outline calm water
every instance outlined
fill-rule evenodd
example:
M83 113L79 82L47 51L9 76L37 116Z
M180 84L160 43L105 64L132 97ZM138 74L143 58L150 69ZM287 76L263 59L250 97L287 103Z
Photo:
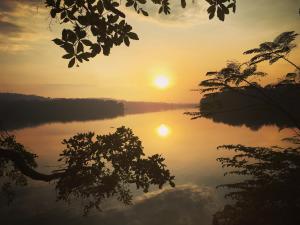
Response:
M134 206L122 207L113 200L104 204L104 212L92 212L90 216L86 218L81 217L81 208L76 204L55 203L55 191L52 186L44 183L34 182L27 188L18 191L16 201L9 207L1 207L1 216L7 224L38 224L42 220L44 224L141 224L145 225L162 224L209 224L212 213L223 204L215 187L217 185L231 180L223 176L223 170L216 161L217 157L224 156L224 152L215 150L217 146L223 144L238 144L263 146L282 145L280 140L291 132L287 130L280 131L275 127L264 127L256 132L244 127L232 127L227 125L214 123L207 119L190 120L188 116L183 115L183 110L170 111L132 115L113 119L84 122L60 123L46 124L38 127L21 129L13 132L17 137L18 141L22 143L30 150L38 155L39 170L47 172L57 168L57 158L63 148L61 141L79 132L93 131L98 134L114 132L115 128L123 125L132 128L135 134L139 136L142 141L146 155L159 153L163 155L169 168L176 177L176 189L167 188L162 191L152 190L147 194L135 192ZM18 216L14 216L17 212Z

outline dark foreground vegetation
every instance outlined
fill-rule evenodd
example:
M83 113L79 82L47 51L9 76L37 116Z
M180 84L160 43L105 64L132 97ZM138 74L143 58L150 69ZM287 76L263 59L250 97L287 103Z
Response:
M206 117L234 125L245 125L255 129L265 124L274 124L282 128L291 127L295 135L284 139L290 143L285 147L275 146L271 147L257 146L246 146L239 144L223 145L217 148L230 151L234 154L230 157L222 157L217 159L225 170L225 175L232 175L240 178L238 182L219 185L227 190L226 197L230 200L223 209L213 215L213 225L292 225L299 224L300 197L300 126L299 107L300 67L288 59L288 54L297 46L294 42L298 34L293 31L282 33L272 41L262 43L256 48L248 50L243 54L253 54L252 58L245 63L229 62L226 67L218 71L214 71L206 73L207 79L199 83L200 91L205 95L200 104L200 112L191 113L195 118ZM267 62L271 65L279 60L283 60L293 66L295 70L287 74L277 83L264 86L259 83L259 78L268 75L258 70L257 65L261 62Z
M244 54L255 54L247 63L230 63L224 68L219 71L207 73L208 79L201 82L200 87L201 91L207 93L206 98L224 95L232 95L233 91L243 95L255 91L262 104L268 105L265 109L269 111L275 109L290 122L285 125L294 127L295 137L288 138L291 144L289 147L249 147L241 145L225 145L218 148L230 150L237 154L231 157L218 159L223 167L228 167L230 172L225 174L241 175L241 182L221 185L227 189L230 200L226 206L215 214L213 220L214 225L291 225L300 224L299 216L300 204L299 196L300 164L299 149L300 123L292 108L286 108L285 99L278 101L267 88L252 79L266 74L257 70L257 64L264 61L272 64L280 60L284 60L294 66L296 70L286 76L283 83L290 85L299 85L299 66L289 60L286 56L297 46L293 42L298 35L294 31L281 33L274 41L261 43L257 48L248 50ZM166 182L174 187L174 178L164 164L164 158L157 154L148 157L144 157L143 148L139 139L129 128L120 127L113 133L97 136L93 133L81 133L63 141L65 148L60 155L59 161L63 164L61 169L53 171L49 174L39 173L36 169L35 155L31 153L10 134L3 133L0 137L0 171L2 190L10 201L13 197L12 186L27 185L26 178L55 183L58 200L68 201L75 198L84 201L84 212L87 213L92 208L100 208L103 199L115 196L119 200L127 205L131 202L130 185L147 192L150 186L155 185L161 188ZM138 36L133 31L132 27L125 20L126 15L122 11L119 2L107 0L45 0L45 4L50 10L50 16L64 26L60 37L53 40L55 44L65 50L63 58L69 60L69 68L89 60L99 54L109 55L112 48L123 44L130 46L130 40L138 40ZM34 116L50 113L48 117L55 120L60 107L68 107L64 113L69 113L73 116L77 116L85 110L75 104L77 100L62 104L62 99L50 100L37 99L21 103L25 100L15 100L14 104L3 102L1 106L2 113L1 118L4 124L9 116ZM216 16L223 22L225 15L236 11L236 0L206 0L209 4L207 11L210 19ZM142 0L134 1L126 0L126 7L131 7L138 13L147 17L148 13L143 8L146 3L150 1ZM169 0L151 0L153 4L157 5L159 13L170 14L171 10ZM124 108L116 102L109 100L101 100L101 104L105 104L115 110L123 112ZM38 102L34 113L25 113L31 101ZM195 117L205 117L210 113L204 110L191 115ZM1 126L14 127L12 120ZM87 104L93 105L95 100L90 100ZM181 4L184 9L186 1L182 0ZM101 108L102 116L107 116Z
M86 215L93 208L100 210L102 202L106 199L114 197L121 202L128 205L132 202L131 185L133 185L144 192L148 192L150 187L155 186L162 188L164 184L168 183L174 187L174 176L172 176L164 163L164 158L157 154L146 157L143 151L142 143L137 136L134 135L131 129L124 127L118 127L114 133L103 135L96 135L92 132L86 133L79 133L68 139L63 140L64 148L58 160L62 165L59 170L54 170L49 174L45 174L36 170L37 164L35 160L37 156L29 151L21 144L16 141L15 137L4 133L0 135L0 159L1 197L4 196L9 203L14 199L14 188L27 185L27 178L35 180L54 183L58 200L69 202L76 199L82 201L84 212Z
M235 90L228 90L208 95L201 99L200 104L200 110L202 113L203 117L211 119L215 122L219 122L235 126L240 126L244 125L255 131L265 125L275 125L281 129L295 127L295 124L288 119L279 109L263 102L260 98L260 94L254 89L250 87L246 87L240 90L238 94ZM264 88L264 92L276 102L280 102L283 107L290 112L298 120L300 120L300 103L299 99L300 93L300 84L278 84L276 85L269 85Z

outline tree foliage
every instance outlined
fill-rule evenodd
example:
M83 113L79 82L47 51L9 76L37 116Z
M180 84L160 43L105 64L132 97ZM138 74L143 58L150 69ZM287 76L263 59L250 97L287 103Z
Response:
M285 60L294 66L300 71L300 67L299 67L287 59L286 56L297 46L294 42L294 41L298 35L295 31L290 31L288 32L284 32L282 33L273 40L275 41L265 42L260 44L258 48L255 48L245 51L244 54L256 54L250 59L249 64L251 65L266 61L267 61L271 64L272 64L276 62L281 59Z
M54 43L64 49L66 53L62 58L69 60L68 67L72 67L76 64L87 61L99 54L109 55L112 48L121 44L130 45L131 40L139 40L138 35L133 30L132 26L127 23L125 19L126 15L121 10L121 1L109 0L45 0L46 7L50 8L50 16L55 19L64 26L61 37L53 40ZM139 14L143 14L145 17L149 15L145 8L146 3L154 4L158 6L158 13L163 13L167 15L171 13L170 0L126 0L125 7L132 8ZM236 0L205 0L209 5L207 11L211 20L216 15L220 20L224 21L226 15L231 11L236 12ZM186 0L181 0L181 7L186 8Z
M50 182L54 182L57 193L57 199L69 202L70 200L79 199L84 202L84 213L87 214L91 208L100 209L101 204L106 198L115 197L125 204L130 204L132 199L130 188L133 184L137 188L147 192L151 186L157 186L161 189L166 182L174 188L174 176L172 176L164 163L164 158L157 154L147 157L144 156L142 144L138 137L134 135L130 128L120 127L113 133L105 135L96 135L93 133L80 133L62 142L65 148L60 155L59 161L63 163L63 168L54 171L50 174L43 174L33 170L37 165L35 161L36 155L29 152L10 135L2 135L0 141L0 174L5 181L2 186L2 190L12 201L13 193L12 189L13 185L27 185L26 177L36 180Z
M263 87L258 83L259 78L266 76L267 74L258 70L257 65L251 65L247 63L239 63L234 61L230 61L226 66L219 71L211 71L206 73L207 78L199 83L199 90L203 97L201 100L201 103L199 107L199 111L195 112L187 112L186 114L192 116L192 119L196 119L219 112L224 105L218 101L204 101L210 98L214 100L214 96L227 92L232 91L238 93L236 94L245 95L247 90L254 89L259 92L259 94L264 96L259 96L259 99L263 101L269 101L263 93ZM247 94L248 97L252 97L257 98L257 96Z
M206 72L207 79L200 82L199 86L199 90L203 95L203 102L204 100L217 94L221 94L227 91L233 91L239 94L243 95L247 94L245 90L253 90L258 94L252 95L246 95L249 97L255 98L259 100L264 104L266 104L280 111L285 116L300 130L300 122L278 101L268 94L269 89L276 89L280 85L290 85L299 84L299 75L300 71L298 66L287 58L287 56L296 46L295 39L298 35L293 31L288 32L284 32L275 38L273 42L265 42L261 44L259 48L252 49L245 52L245 54L257 54L248 61L244 63L234 62L229 62L226 66L219 71ZM257 69L257 64L264 61L269 61L271 65L280 59L283 59L295 67L295 72L289 73L277 83L264 86L259 84L259 79L267 75L266 73L262 72ZM218 102L213 103L209 101L209 105L205 104L201 104L206 108L201 108L199 112L193 112L187 113L195 118L204 117L207 115L218 111L221 104Z
M232 190L225 196L234 202L225 206L224 209L216 213L213 220L213 225L250 225L254 224L259 225L294 225L300 223L300 217L299 215L300 205L300 141L299 137L288 138L297 146L288 148L274 147L267 148L263 147L248 147L241 145L227 145L219 146L218 149L234 151L235 155L232 157L219 158L218 160L221 164L223 168L231 168L225 175L233 175L247 177L247 179L236 183L219 185L220 187Z
M218 19L222 21L226 20L225 19L225 15L229 15L231 9L234 14L236 11L236 0L206 0L210 5L207 10L207 11L209 15L209 19L211 19L215 17L215 14L217 14Z
M6 200L10 203L14 198L15 194L13 190L13 185L20 186L26 186L27 182L26 175L21 172L19 168L13 165L11 159L4 157L0 157L0 168L1 188L1 192L6 196ZM18 157L14 156L14 160L21 161L30 168L36 168L37 166L35 159L37 156L34 154L27 151L22 144L16 142L15 137L5 133L0 135L0 150L6 149L13 149L16 154L21 156L21 159L18 159Z
M240 178L238 182L220 185L218 186L227 189L226 197L231 200L227 203L223 209L214 214L213 219L213 225L283 225L294 225L300 223L300 218L299 214L300 206L300 131L300 123L286 107L280 102L276 101L271 94L273 90L283 88L285 91L291 87L299 86L299 66L292 62L287 58L288 54L296 47L295 40L298 35L294 31L282 33L271 42L265 42L260 44L258 48L251 49L245 52L245 54L256 54L247 62L243 63L233 62L229 62L226 67L218 71L208 72L206 75L207 79L200 82L199 86L199 90L203 95L201 102L205 102L205 99L211 98L211 101L206 101L210 104L203 104L199 112L190 113L194 118L203 117L207 115L218 111L222 105L220 102L213 101L215 96L220 96L225 93L240 95L245 95L257 99L262 103L270 107L265 107L265 109L271 110L275 108L296 127L296 136L284 139L290 142L290 147L250 147L242 145L227 145L219 146L218 149L224 150L228 150L235 153L232 157L225 157L217 159L227 171L224 175L230 175ZM258 71L257 64L264 61L268 61L271 65L281 59L283 59L295 67L295 72L289 73L276 83L263 86L259 84L259 78L268 74ZM231 113L235 113L233 109Z
M276 62L280 59L288 60L289 63L292 63L287 57L288 53L290 53L296 46L294 40L299 35L292 31L290 32L284 32L275 38L273 42L265 42L261 44L259 48L256 48L245 51L244 54L257 54L248 61L243 63L233 62L229 62L224 68L219 71L207 72L206 75L208 79L201 81L199 85L201 93L207 93L220 92L224 91L228 89L243 88L246 86L258 87L262 87L258 82L258 78L268 75L265 73L257 70L257 64L264 61L269 61L270 65ZM296 72L288 73L282 81L291 83L292 82L298 82L297 77L299 72L299 68L294 62L293 65L296 69Z
M268 75L265 73L257 70L257 65L252 65L242 64L235 62L229 62L226 67L219 71L213 72L209 72L205 75L210 78L203 81L198 85L201 87L201 92L205 94L210 93L218 92L222 92L230 89L243 88L251 86L260 86L256 81L248 81L249 79L254 78L262 77ZM251 79L254 80L256 79Z

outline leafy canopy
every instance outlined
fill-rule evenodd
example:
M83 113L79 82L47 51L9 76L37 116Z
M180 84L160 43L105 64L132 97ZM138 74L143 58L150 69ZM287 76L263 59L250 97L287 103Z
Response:
M50 8L50 13L51 17L56 19L59 23L64 25L61 38L53 39L54 43L64 49L66 53L62 58L69 60L68 67L72 67L76 64L89 60L102 52L102 54L108 56L111 50L114 46L118 46L124 43L128 47L131 40L139 40L138 35L133 30L132 26L127 23L125 19L126 15L121 10L121 5L119 1L111 0L45 0L46 6ZM145 3L151 3L157 5L159 13L163 13L167 15L171 13L170 0L126 0L125 7L132 8L138 13L148 17L148 13L145 9ZM211 20L217 13L217 17L224 22L225 15L229 14L231 8L234 13L236 9L236 0L205 0L209 5L207 11ZM186 8L186 0L181 0L181 7Z
M300 123L283 107L268 94L268 90L275 89L279 86L286 85L299 85L300 77L300 68L294 63L287 58L288 54L297 46L294 42L298 34L293 31L283 32L275 38L273 42L265 42L259 45L259 48L250 49L243 54L256 54L248 62L241 63L233 61L229 61L225 67L218 71L213 71L205 73L207 78L199 83L199 90L203 97L200 106L200 112L191 112L187 113L195 118L204 117L217 111L220 107L220 102L205 101L206 99L210 99L227 91L235 92L241 95L247 95L248 97L255 98L268 105L274 107L290 118L291 121L300 129ZM267 74L258 70L257 66L260 62L267 61L272 64L281 59L284 60L290 64L295 68L295 72L291 72L287 74L280 80L276 83L263 86L259 84L259 79L267 75Z
M257 70L257 65L252 65L242 64L235 62L229 62L226 67L219 71L211 72L207 72L206 76L210 78L203 81L199 84L202 93L221 92L227 90L227 89L242 88L253 85L259 85L254 81L251 82L247 80L250 78L261 77L266 76L266 73Z
M201 93L217 92L221 92L227 89L239 88L247 86L260 86L255 80L260 77L266 76L267 74L263 72L257 71L257 64L264 61L269 61L270 65L276 62L280 59L283 59L287 61L291 64L298 70L299 70L298 66L293 63L286 58L289 53L297 46L294 42L298 34L293 31L288 32L284 32L275 38L273 42L265 42L259 45L259 48L256 48L245 51L244 54L257 54L248 61L244 63L233 62L229 62L226 67L219 71L209 72L206 73L207 79L199 83ZM294 81L296 82L297 75L299 71L294 72L296 73L288 73L285 80Z
M299 181L300 175L300 123L282 103L275 100L268 90L275 89L284 85L287 89L292 86L299 86L299 66L292 62L287 58L288 54L297 46L294 41L298 34L293 31L282 33L271 42L264 42L257 48L246 51L245 54L256 54L246 63L229 62L226 67L219 71L209 72L205 75L209 78L199 83L200 91L205 94L203 99L211 97L212 101L209 105L202 104L207 111L200 107L200 112L194 113L195 118L204 116L216 109L215 101L215 96L220 96L226 92L239 95L252 94L250 97L257 98L267 105L271 106L277 109L288 119L295 124L297 136L285 139L290 142L289 147L252 147L241 145L227 145L219 146L218 149L227 150L235 153L230 157L223 157L217 159L221 164L227 170L224 175L231 175L238 179L238 182L225 184L218 186L228 189L226 196L231 200L223 209L214 214L213 219L213 225L283 225L281 224L289 225L300 224L300 218L299 213L300 207L300 185ZM262 86L257 82L260 77L266 76L266 74L257 70L257 64L261 62L266 61L272 64L280 60L281 58L295 67L295 72L289 73L281 80L275 84L270 84L266 86Z
M290 31L288 32L284 32L282 33L273 40L275 41L261 43L258 48L255 48L245 51L244 54L254 54L256 55L252 57L249 62L251 65L259 63L264 61L268 61L271 65L280 59L286 59L285 57L297 46L294 42L294 41L298 35L295 31Z

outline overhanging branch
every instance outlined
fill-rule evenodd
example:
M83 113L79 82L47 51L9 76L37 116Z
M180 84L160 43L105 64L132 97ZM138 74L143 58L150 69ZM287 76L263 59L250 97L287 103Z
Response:
M30 166L28 164L24 159L21 153L13 149L8 149L0 148L0 158L7 159L13 162L16 168L20 170L21 173L30 178L34 180L36 180L48 182L61 178L64 174L63 172L58 173L46 174L40 173Z

